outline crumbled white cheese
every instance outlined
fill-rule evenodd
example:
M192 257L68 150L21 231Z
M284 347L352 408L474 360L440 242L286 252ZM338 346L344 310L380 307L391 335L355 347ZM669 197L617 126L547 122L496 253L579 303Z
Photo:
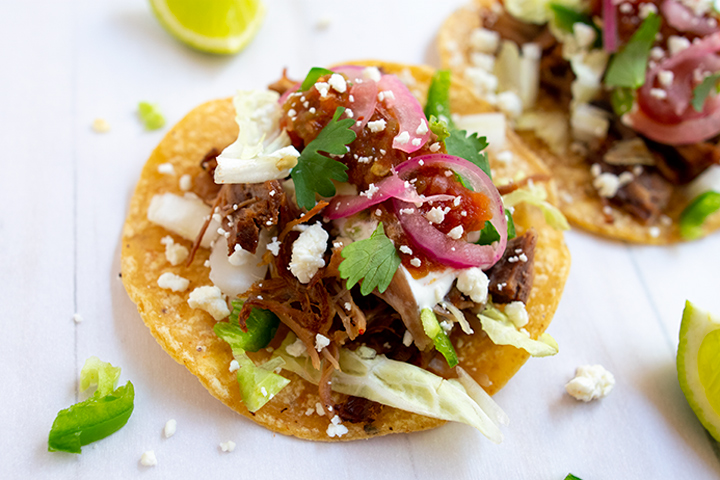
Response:
M362 73L364 78L377 82L379 82L381 78L381 73L377 67L371 67L373 66L369 67L366 67L363 71Z
M184 246L180 244L174 242L174 239L169 235L161 238L161 244L165 245L165 254L166 258L171 265L175 266L180 264L187 258L189 254L189 250Z
M240 368L239 363L237 360L234 359L230 361L229 370L231 373L236 371Z
M589 25L581 22L577 22L573 24L573 34L575 39L577 43L580 48L587 48L591 46L595 41L597 35L595 29Z
M319 30L326 30L330 26L332 22L331 18L326 16L319 19L318 20L315 26Z
M382 101L386 99L389 100L394 100L395 98L394 94L395 93L390 90L386 90L384 91L380 91L378 94L378 101Z
M295 342L291 344L286 347L286 352L290 355L294 357L298 357L304 355L307 351L305 343L299 338L296 338Z
M430 223L439 224L443 222L445 217L445 211L438 207L433 207L426 213L425 217Z
M469 41L471 47L474 51L491 54L495 53L498 48L500 40L499 34L495 31L482 28L476 28L471 33Z
M667 70L661 70L658 74L658 80L660 84L664 87L669 87L673 84L674 78L674 72Z
M499 93L496 98L496 106L511 119L519 117L521 115L523 108L523 104L521 99L515 92L509 91L504 91L506 92Z
M682 51L690 47L691 43L687 38L681 36L671 35L667 41L668 49L671 57Z
M188 288L189 284L189 280L177 275L170 272L165 272L158 277L157 283L160 288L167 289L171 290L175 292L180 292L184 291Z
M473 267L462 270L458 276L456 285L459 291L471 298L473 302L479 303L483 303L487 300L489 280L485 273L479 268Z
M651 97L661 100L662 100L666 99L668 95L666 90L659 88L651 88L649 93Z
M656 5L652 3L641 3L638 9L639 11L638 16L643 19L644 19L651 14L657 14L658 10Z
M410 264L415 267L418 268L420 267L422 263L420 259L418 258L413 258L410 260Z
M713 0L679 0L679 2L690 10L691 10L694 15L698 17L701 17L708 13L713 7Z
M333 89L339 93L344 93L347 89L347 84L345 79L341 74L334 73L329 77L328 83Z
M421 123L420 124L416 130L416 134L419 135L425 135L429 131L427 122L423 119L421 119Z
M153 450L148 450L142 454L140 461L141 465L148 467L156 466L157 464L157 459Z
M92 127L93 130L98 133L105 133L109 132L111 128L109 123L104 119L100 118L97 118L93 120Z
M659 237L659 236L661 232L660 228L656 226L653 226L649 228L649 233L651 237L655 238Z
M451 238L457 240L459 240L462 236L464 231L463 226L459 225L450 230L447 235Z
M185 174L180 177L179 182L179 188L183 191L189 191L192 187L192 179L191 175L187 174Z
M650 58L657 61L663 58L665 54L665 51L660 47L653 47L650 51Z
M174 175L175 173L174 166L170 163L166 162L166 163L159 164L157 168L157 171L162 174Z
M330 339L323 335L319 333L316 335L315 342L315 347L318 352L319 352L330 344Z
M413 251L412 250L409 246L405 245L403 245L399 247L400 252L408 255L412 255Z
M267 250L270 251L273 256L278 256L281 244L281 242L276 238L278 237L272 237L272 241L266 246Z
M316 412L319 416L323 416L325 415L325 411L321 402L316 402L315 406L315 410Z
M360 196L364 196L368 198L368 199L372 199L375 193L379 192L379 187L372 183L370 183L367 190L359 194Z
M190 294L188 300L188 305L192 308L198 308L203 310L210 314L214 319L218 321L229 316L230 314L226 301L220 289L214 286L203 286L195 288Z
M75 313L72 318L75 323L78 324L83 322L83 318L80 314L76 313Z
M329 235L318 222L302 232L292 246L292 255L289 267L290 271L296 276L301 283L308 283L318 270L325 265L323 256L327 246Z
M336 415L331 419L331 423L329 424L326 432L329 437L333 437L337 436L338 438L348 433L348 428L342 425L340 417Z
M402 342L404 346L408 347L413 343L414 339L410 331L406 330L404 334Z
M171 419L166 422L164 429L164 434L165 438L169 438L171 437L176 433L177 423L175 419Z
M520 301L514 301L507 304L504 311L508 318L517 328L521 328L527 325L529 320L529 316L524 303Z
M379 119L381 120L372 121L367 123L368 128L371 132L376 133L384 130L386 127L387 122L383 119Z
M320 94L321 98L327 97L330 86L327 82L318 82L313 85Z
M495 57L489 54L476 52L472 52L470 56L470 62L473 66L481 69L488 72L492 73L494 69L495 65Z
M565 388L568 393L575 398L586 402L607 396L613 388L615 384L615 377L601 365L585 365L577 368L575 377L566 384Z
M402 131L401 133L397 135L394 139L398 144L403 145L407 144L410 140L410 136L409 132L405 131Z
M230 440L227 441L219 444L220 449L224 452L229 452L227 453L234 451L235 447L236 447L236 443Z
M498 80L496 76L479 67L467 67L464 72L466 78L471 82L472 82L476 89L482 94L494 93L497 89L498 85Z

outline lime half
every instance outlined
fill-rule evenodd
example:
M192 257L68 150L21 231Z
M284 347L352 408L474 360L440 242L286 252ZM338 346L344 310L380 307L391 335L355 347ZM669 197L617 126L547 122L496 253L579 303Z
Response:
M258 31L265 12L263 4L258 0L150 0L153 11L163 26L175 37L188 45L201 51L219 54L235 54L245 47Z
M720 441L720 318L696 307L691 302L687 301L684 311L680 330L677 360L677 369L679 382L689 404L703 425L716 440Z

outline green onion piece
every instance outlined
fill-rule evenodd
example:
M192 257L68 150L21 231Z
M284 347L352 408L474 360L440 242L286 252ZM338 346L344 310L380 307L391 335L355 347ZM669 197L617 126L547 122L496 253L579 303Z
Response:
M448 126L445 121L438 119L435 115L430 115L428 121L430 130L437 136L438 141L442 142L451 135Z
M127 384L114 390L110 394L102 396L94 396L59 412L52 426L48 439L48 451L62 451L72 453L81 453L81 447L110 435L124 426L132 414L134 406L134 388L132 383L128 381Z
M594 47L598 48L602 46L602 32L592 20L590 16L572 9L564 5L551 2L549 6L554 15L554 21L556 26L565 32L572 33L574 32L573 24L582 23L592 27L596 33L596 39Z
M565 477L565 480L581 480L580 478L570 473Z
M720 193L713 191L707 191L697 197L685 208L680 217L679 226L681 236L687 240L697 239L703 235L702 226L707 217L720 209Z
M429 119L432 115L440 120L445 122L450 129L455 128L454 123L450 115L450 94L451 74L450 70L437 70L433 76L431 82L428 92L427 101L425 108L425 114Z
M306 91L314 85L320 77L326 75L334 73L330 70L320 67L312 67L301 85L301 91Z
M425 333L433 340L436 350L443 355L451 368L455 366L459 363L457 355L453 346L449 338L440 325L433 311L429 308L424 308L421 312L421 320Z
M140 119L146 130L155 130L161 128L165 125L165 120L163 116L159 111L156 105L145 102L140 102L138 105L138 112Z
M661 19L657 14L651 13L646 18L624 47L611 58L605 77L605 84L612 87L626 87L634 90L640 88L645 82L647 65L650 51L660 27Z
M612 90L611 99L611 104L616 115L621 116L631 110L634 102L634 92L631 88L623 87L617 87Z

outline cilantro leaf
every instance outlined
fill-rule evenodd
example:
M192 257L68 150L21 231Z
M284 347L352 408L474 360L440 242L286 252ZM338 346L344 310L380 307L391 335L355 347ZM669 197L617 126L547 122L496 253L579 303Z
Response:
M344 259L338 267L342 278L347 280L347 289L351 288L362 278L361 293L364 297L369 294L377 287L380 294L386 290L390 283L401 262L400 256L397 252L393 243L384 233L384 228L381 222L369 238L351 243L342 249L341 255Z
M514 221L511 213L506 207L505 212L505 214L507 222L507 226L508 240L512 239L516 237L516 231Z
M428 122L430 130L437 136L437 141L443 142L448 136L449 138L450 132L447 123L443 120L439 119L432 114L429 118Z
M634 102L634 93L631 88L623 87L613 88L611 96L611 104L616 115L621 116L631 110Z
M500 235L494 225L489 221L485 221L484 228L480 232L480 237L476 243L476 244L481 245L489 245L495 242L500 240Z
M331 178L343 182L349 180L346 171L349 167L318 152L336 155L343 155L348 152L346 146L355 140L356 134L350 128L354 123L352 117L337 121L346 108L338 106L332 118L315 139L310 142L303 150L298 159L298 164L291 170L291 176L294 182L296 191L296 199L298 206L310 209L315 205L315 192L325 197L335 196L336 190Z
M445 122L450 129L456 128L450 114L450 93L451 74L450 70L437 70L433 76L431 82L428 92L427 101L424 111L427 118L434 116L438 119Z
M555 3L550 3L549 7L553 11L555 23L560 29L573 34L573 27L575 23L583 23L597 29L590 16L570 8L564 5Z
M488 160L486 154L480 152L488 146L485 136L481 137L476 133L469 134L464 130L454 129L450 131L450 135L445 141L446 148L448 154L466 159L480 168L492 179Z
M622 87L636 89L644 85L649 54L661 24L661 19L657 14L651 13L646 18L624 47L611 58L605 77L605 84L609 86Z
M301 85L301 91L306 91L314 85L321 76L330 74L335 73L330 70L320 67L312 67Z
M698 112L702 112L705 101L709 95L715 96L720 90L718 86L718 82L720 79L720 72L718 72L705 78L701 83L694 88L693 93L692 106Z

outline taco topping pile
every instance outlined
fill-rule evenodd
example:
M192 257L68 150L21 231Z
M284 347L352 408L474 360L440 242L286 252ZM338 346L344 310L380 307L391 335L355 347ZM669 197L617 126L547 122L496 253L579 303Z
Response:
M290 383L281 370L289 371L317 385L323 411L330 412L329 436L341 436L348 431L342 422L369 422L384 404L428 416L471 424L495 441L502 439L497 426L506 418L477 382L461 368L455 345L469 335L488 335L494 342L523 348L534 355L552 355L558 347L548 334L532 340L524 328L529 319L525 306L533 283L536 234L532 229L516 238L511 206L524 201L539 203L557 217L557 212L520 181L506 190L505 201L491 180L484 138L455 129L449 119L448 72L439 72L425 110L400 80L373 67L345 66L333 69L313 68L301 84L284 77L269 90L240 91L234 99L239 133L237 140L223 151L209 151L202 161L203 173L185 181L185 197L170 193L154 195L147 219L183 237L196 239L187 264L200 247L212 248L208 263L212 285L199 286L189 293L188 305L207 311L217 321L214 332L231 346L243 403L254 413ZM163 288L188 288L176 278L165 278ZM168 259L177 257L171 237L167 238ZM445 116L428 115L424 112L445 111Z
M613 222L610 205L623 210L645 225L668 224L673 189L683 187L690 205L681 219L681 236L692 239L699 234L697 227L720 203L715 197L720 195L720 147L720 99L717 95L720 77L720 18L711 0L556 0L510 0L481 9L481 28L472 31L468 65L463 73L482 93L514 120L516 130L533 130L557 155L564 156L568 148L590 162L594 190L606 206L606 222ZM457 50L449 63L459 65L462 61Z

